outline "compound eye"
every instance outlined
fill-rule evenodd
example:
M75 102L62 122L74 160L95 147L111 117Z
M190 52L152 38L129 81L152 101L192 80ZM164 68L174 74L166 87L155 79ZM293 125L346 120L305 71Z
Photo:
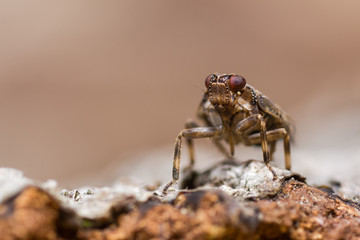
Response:
M207 78L206 76L205 82L205 86L208 88L210 84L211 79L213 78L214 74L210 74Z
M242 76L236 75L234 75L230 77L229 82L229 86L231 91L235 93L236 92L240 91L242 89L246 86L246 80Z

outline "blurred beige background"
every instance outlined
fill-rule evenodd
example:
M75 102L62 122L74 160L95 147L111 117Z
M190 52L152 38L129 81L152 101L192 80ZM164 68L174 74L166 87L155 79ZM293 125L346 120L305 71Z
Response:
M105 184L118 176L146 174L156 177L163 175L170 181L173 141L187 118L193 117L202 95L205 77L212 72L243 74L250 84L269 96L291 115L297 124L297 141L293 148L294 170L316 177L321 169L324 176L344 176L360 167L359 150L360 129L359 125L360 83L360 1L354 1L193 1L78 1L74 2L0 1L0 166L20 168L26 175L39 180L54 178L63 186L76 186L85 182L97 185ZM278 150L279 165L283 164L283 154L280 146ZM343 170L337 173L331 166ZM199 152L208 152L201 147ZM211 144L203 143L210 149ZM187 156L184 152L184 163Z

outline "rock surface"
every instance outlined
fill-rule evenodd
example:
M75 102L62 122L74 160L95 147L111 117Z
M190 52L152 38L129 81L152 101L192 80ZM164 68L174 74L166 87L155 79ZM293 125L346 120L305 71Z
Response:
M313 187L306 184L305 178L292 172L274 167L279 177L274 181L270 172L262 162L250 160L246 162L224 161L201 173L195 172L186 172L182 183L184 191L173 189L165 196L161 196L161 188L151 191L144 186L127 183L118 183L111 187L103 188L84 188L70 191L57 189L56 184L45 185L22 179L16 193L9 191L9 184L6 180L6 174L14 175L14 171L3 172L0 184L1 199L0 210L0 239L150 239L360 239L360 215L359 192L343 193L341 183L334 183L330 186ZM18 177L24 178L20 173Z

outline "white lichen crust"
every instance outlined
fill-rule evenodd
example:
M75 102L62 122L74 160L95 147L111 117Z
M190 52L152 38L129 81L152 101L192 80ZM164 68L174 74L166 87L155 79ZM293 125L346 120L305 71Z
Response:
M217 164L208 170L198 175L194 181L194 186L200 186L203 188L219 188L229 194L234 196L238 199L259 198L267 197L277 193L279 190L284 180L293 177L305 180L304 178L297 174L292 173L291 171L273 166L273 168L277 175L277 179L273 179L273 176L266 165L261 161L251 160L244 162L231 161L227 160Z

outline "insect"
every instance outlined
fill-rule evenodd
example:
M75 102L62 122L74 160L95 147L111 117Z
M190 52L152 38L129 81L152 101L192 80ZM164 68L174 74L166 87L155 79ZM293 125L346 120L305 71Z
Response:
M277 105L273 103L270 99L247 83L244 77L234 74L221 74L215 73L208 76L205 80L206 89L202 100L198 109L198 117L207 125L203 128L193 121L187 121L185 125L185 129L181 130L176 139L173 163L172 180L163 188L163 193L166 193L169 187L176 183L179 178L180 164L180 159L182 144L182 138L186 138L189 149L190 157L190 163L189 168L191 169L194 164L194 154L193 139L200 138L212 138L215 145L222 153L229 157L234 156L234 145L241 143L248 145L261 145L263 154L263 161L272 173L274 180L278 177L270 165L275 146L277 140L283 139L285 156L285 166L289 171L291 167L290 152L290 139L294 132L294 126L291 120L285 112ZM230 152L223 146L223 141L227 142L230 147Z

